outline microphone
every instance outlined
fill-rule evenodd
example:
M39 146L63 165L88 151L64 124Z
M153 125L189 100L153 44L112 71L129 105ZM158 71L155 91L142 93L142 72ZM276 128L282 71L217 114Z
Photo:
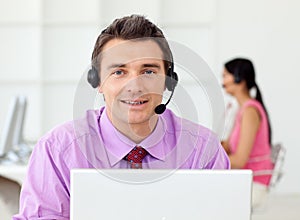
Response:
M154 110L156 114L162 114L166 109L166 107L169 103L173 95L174 91L174 89L173 89L171 94L168 100L165 104L161 104L157 106L156 106Z

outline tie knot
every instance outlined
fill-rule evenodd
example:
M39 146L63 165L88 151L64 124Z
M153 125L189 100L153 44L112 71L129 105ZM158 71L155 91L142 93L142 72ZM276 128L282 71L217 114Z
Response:
M145 149L139 146L136 146L129 152L125 158L130 164L131 168L134 169L141 169L142 167L142 161L144 158L148 153Z

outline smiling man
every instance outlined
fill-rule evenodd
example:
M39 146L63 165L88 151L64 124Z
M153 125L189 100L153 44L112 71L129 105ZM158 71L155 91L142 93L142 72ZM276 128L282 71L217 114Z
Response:
M97 110L88 110L85 117L58 126L41 138L34 149L29 163L27 177L22 187L20 202L20 212L12 219L69 219L70 213L70 170L74 168L125 169L141 168L146 169L230 169L229 160L216 135L206 128L177 116L170 110L166 108L166 104L161 104L164 91L169 90L172 96L178 81L178 77L174 70L174 63L172 54L167 41L159 28L142 16L134 15L117 19L100 34L96 42L92 57L92 66L88 73L88 82L104 96L105 106Z
M156 125L159 116L154 111L155 107L161 103L163 91L165 90L165 81L166 77L163 54L158 44L151 39L134 41L119 39L113 39L105 44L102 52L100 70L100 78L102 79L98 88L99 92L104 94L106 105L106 112L107 116L115 128L135 142L138 143L147 137L153 130Z

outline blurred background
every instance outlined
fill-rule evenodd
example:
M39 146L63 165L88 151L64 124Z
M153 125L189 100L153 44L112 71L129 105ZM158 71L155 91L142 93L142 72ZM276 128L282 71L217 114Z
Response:
M74 96L78 82L90 63L90 59L94 44L101 30L116 18L135 13L144 15L156 24L162 28L167 38L185 45L194 51L205 60L219 81L221 89L221 77L224 62L236 56L249 57L254 63L257 75L257 82L261 89L265 103L270 115L273 132L273 143L281 142L287 150L284 166L285 176L274 190L276 194L300 195L300 150L298 146L300 142L299 128L300 120L300 103L298 99L300 75L299 71L300 31L300 1L296 0L155 0L148 1L144 0L87 0L0 0L0 135L4 123L11 97L18 94L26 95L28 100L28 107L25 120L24 135L25 139L35 141L54 126L73 118L73 106ZM193 87L193 82L187 79L184 83ZM224 96L225 103L230 101L230 97Z

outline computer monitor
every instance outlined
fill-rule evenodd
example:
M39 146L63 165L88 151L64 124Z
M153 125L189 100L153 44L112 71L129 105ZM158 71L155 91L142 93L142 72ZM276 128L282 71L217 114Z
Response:
M94 220L98 219L113 220L119 219L126 220L186 220L197 220L201 219L208 220L216 220L220 219L233 220L250 220L251 216L251 204L252 174L252 170L178 170L174 171L164 170L153 170L111 169L102 170L90 169L77 169L71 170L70 201L71 199L70 220L76 220L85 219Z
M26 114L27 102L26 97L22 96L16 96L12 98L4 125L2 133L0 139L0 157L5 157L7 153L11 151L14 147L20 146L24 143L23 136L23 131L25 115Z
M19 98L20 97L16 96L12 98L4 125L2 132L2 134L0 140L0 157L4 157L12 148L14 144L14 137L17 120L19 111L18 112L19 106Z
M18 99L18 104L19 102L18 109L18 114L15 128L14 135L14 141L13 139L14 146L19 146L20 148L23 144L24 146L24 139L23 135L24 123L26 113L27 105L27 100L25 96L19 96Z

